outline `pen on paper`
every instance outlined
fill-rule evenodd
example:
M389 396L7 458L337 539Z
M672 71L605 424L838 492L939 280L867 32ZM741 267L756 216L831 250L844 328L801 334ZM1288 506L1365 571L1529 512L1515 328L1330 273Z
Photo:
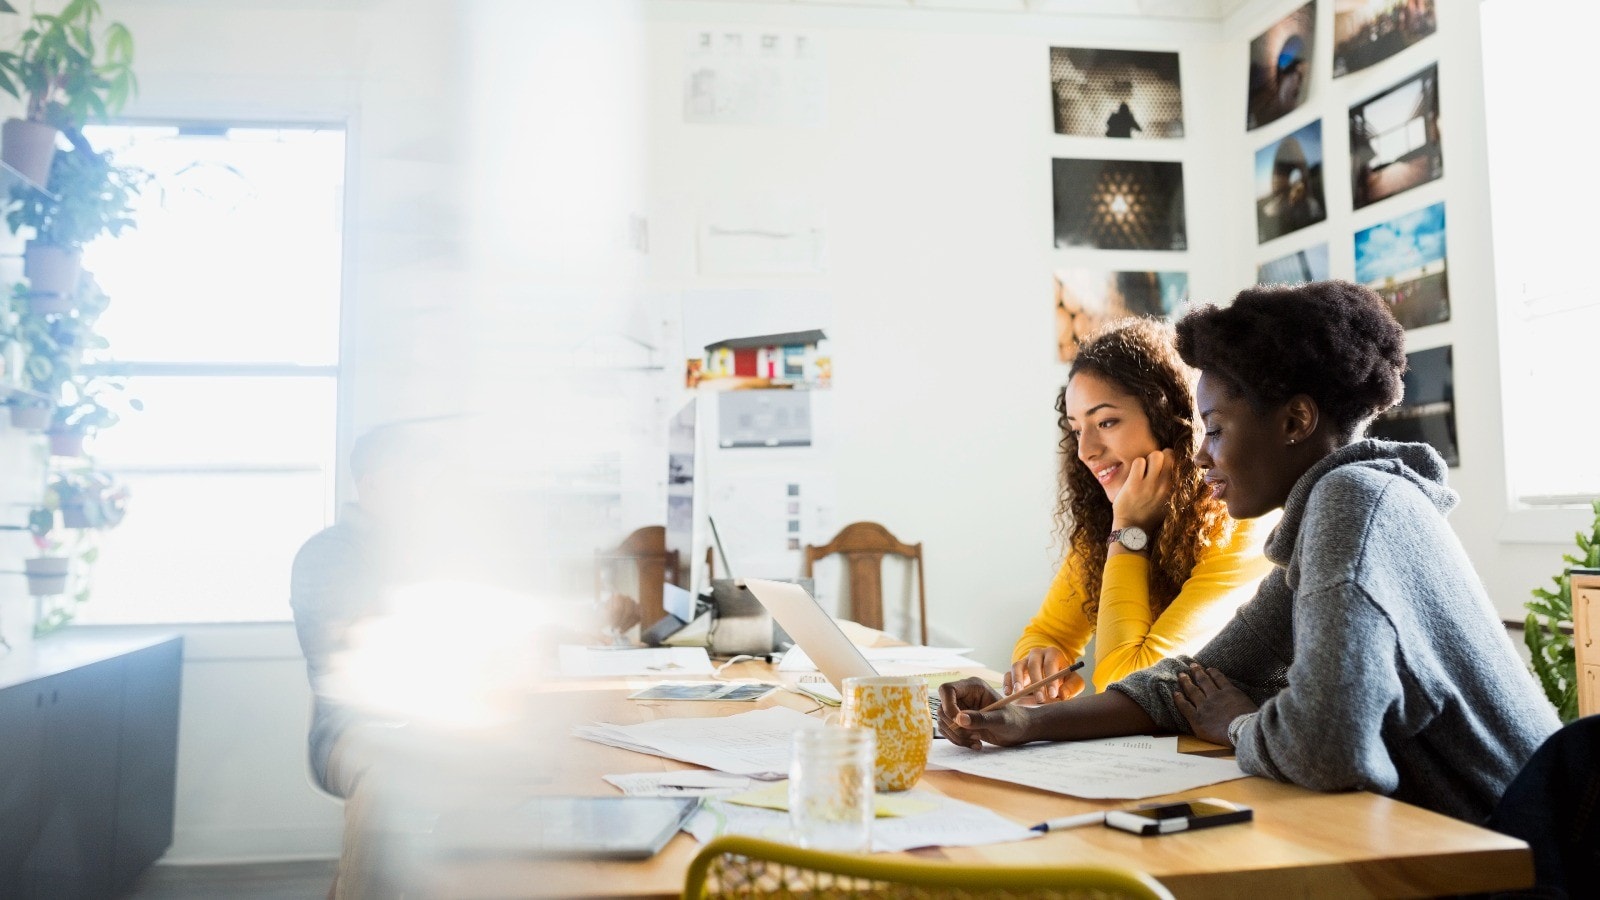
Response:
M980 712L989 712L1006 706L1062 678L1083 667L1084 661L1080 659L1068 667L1038 681L1032 683L978 710Z
M1050 819L1030 827L1030 830L1043 833L1095 824L1103 824L1105 816L1104 812L1099 811L1072 816Z

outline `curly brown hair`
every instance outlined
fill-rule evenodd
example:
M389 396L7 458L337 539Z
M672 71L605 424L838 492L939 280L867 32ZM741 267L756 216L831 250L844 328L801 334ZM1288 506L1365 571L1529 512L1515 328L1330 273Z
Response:
M1115 384L1138 400L1158 446L1175 452L1174 486L1165 517L1151 547L1150 604L1156 616L1175 598L1206 547L1228 540L1235 526L1222 504L1206 489L1202 470L1194 461L1198 435L1193 388L1194 374L1176 354L1173 328L1161 320L1135 317L1116 321L1096 332L1081 348L1069 371L1068 380L1081 373L1090 372ZM1078 441L1066 416L1065 385L1056 397L1061 452L1056 516L1058 536L1066 536L1067 553L1081 559L1085 593L1084 610L1091 622L1097 618L1102 577L1108 550L1106 538L1112 525L1112 503L1088 467L1078 459Z

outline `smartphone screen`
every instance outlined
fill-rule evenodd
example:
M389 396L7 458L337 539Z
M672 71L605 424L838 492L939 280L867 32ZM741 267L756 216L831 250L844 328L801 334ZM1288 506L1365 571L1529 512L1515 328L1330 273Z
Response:
M1248 821L1253 817L1252 809L1223 800L1206 798L1173 803L1152 804L1125 810L1108 811L1104 822L1107 826L1142 835L1155 835Z

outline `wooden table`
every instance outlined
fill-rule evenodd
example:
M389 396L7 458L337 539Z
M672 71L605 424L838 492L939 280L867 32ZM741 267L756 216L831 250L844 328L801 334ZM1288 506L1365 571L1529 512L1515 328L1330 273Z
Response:
M968 848L933 848L907 853L908 857L999 864L1094 863L1129 867L1151 873L1180 898L1423 896L1527 887L1533 883L1532 858L1524 842L1371 793L1323 794L1253 776L1172 796L1215 796L1253 806L1256 820L1249 824L1148 839L1107 828L1083 827L1028 841ZM615 794L603 774L675 770L692 766L570 737L569 722L594 721L628 724L666 717L730 715L757 707L748 703L627 701L626 695L648 683L642 679L560 684L536 697L540 721L552 727L496 750L501 778L501 792ZM658 856L643 862L547 862L507 858L439 859L412 852L415 870L406 877L423 897L674 897L681 893L683 874L700 844L681 833ZM951 771L927 772L919 786L987 807L1019 823L1126 805L1123 801L1082 800ZM817 703L790 692L776 692L761 702L817 712ZM772 677L770 667L747 663L729 676ZM1179 749L1189 752L1220 748L1184 737Z

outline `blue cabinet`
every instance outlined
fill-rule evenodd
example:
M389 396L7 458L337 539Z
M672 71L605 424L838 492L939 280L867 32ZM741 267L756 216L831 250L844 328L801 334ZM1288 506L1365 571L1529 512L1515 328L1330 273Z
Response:
M0 896L23 898L101 898L124 891L171 843L182 644L180 638L116 639L65 634L44 639L0 661Z

